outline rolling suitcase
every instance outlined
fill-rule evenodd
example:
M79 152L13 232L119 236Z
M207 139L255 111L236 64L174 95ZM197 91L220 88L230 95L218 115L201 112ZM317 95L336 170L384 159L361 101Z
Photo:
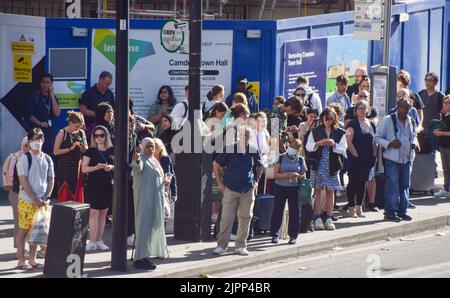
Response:
M269 194L261 194L256 196L254 207L253 217L255 218L256 223L256 228L257 232L266 231L270 231L271 220L274 203L274 196Z
M410 192L421 192L425 193L429 192L432 196L434 193L434 180L436 172L435 153L427 153L425 154L417 154L414 159L412 171L411 175L411 179Z

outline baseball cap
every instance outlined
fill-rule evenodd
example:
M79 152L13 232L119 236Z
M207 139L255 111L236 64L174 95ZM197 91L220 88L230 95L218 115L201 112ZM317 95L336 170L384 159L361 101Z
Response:
M237 82L242 83L246 83L247 85L248 81L246 77L241 75L241 76L238 77Z

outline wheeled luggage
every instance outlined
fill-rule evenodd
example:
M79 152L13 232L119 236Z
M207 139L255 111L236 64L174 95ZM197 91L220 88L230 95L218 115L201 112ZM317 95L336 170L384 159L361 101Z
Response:
M410 191L415 192L427 193L428 191L432 196L434 193L434 181L436 173L435 153L428 153L426 154L417 154L414 160L412 169Z

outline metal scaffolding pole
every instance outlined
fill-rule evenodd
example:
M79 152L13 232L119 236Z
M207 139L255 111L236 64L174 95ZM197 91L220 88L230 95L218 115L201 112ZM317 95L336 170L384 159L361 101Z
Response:
M384 5L384 16L383 37L383 65L388 66L389 66L390 41L391 31L391 20L392 0L385 0Z

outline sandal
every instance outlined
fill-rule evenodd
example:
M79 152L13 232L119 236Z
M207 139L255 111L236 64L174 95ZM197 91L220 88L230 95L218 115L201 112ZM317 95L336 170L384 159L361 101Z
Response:
M23 264L19 265L18 265L14 268L16 269L28 271L32 271L33 269L33 267L26 263Z
M37 263L33 265L29 265L34 269L42 270L44 269L44 265L40 263Z

